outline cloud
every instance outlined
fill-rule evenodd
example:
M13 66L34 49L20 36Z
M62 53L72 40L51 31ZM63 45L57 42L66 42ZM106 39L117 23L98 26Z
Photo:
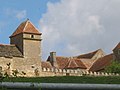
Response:
M18 11L20 12L16 13L16 17L19 19L22 19L26 17L26 10L22 10L24 11Z
M107 53L111 53L116 44L120 41L120 34L119 36L120 28L120 17L119 19L120 13L120 9L119 11L120 5L120 0L73 0L60 0L62 1L58 3L54 3L54 4L49 2L47 5L48 6L48 10L47 11L40 20L40 29L43 34L43 53L44 57L47 56L50 51L56 51L58 55L72 56L96 50L97 49L101 48Z
M20 20L21 19L25 18L27 14L26 10L19 10L8 8L5 10L6 15L9 16L14 17Z

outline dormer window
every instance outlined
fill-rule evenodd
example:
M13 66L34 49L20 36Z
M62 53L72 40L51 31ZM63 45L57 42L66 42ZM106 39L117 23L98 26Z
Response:
M31 38L34 38L34 35L31 35Z

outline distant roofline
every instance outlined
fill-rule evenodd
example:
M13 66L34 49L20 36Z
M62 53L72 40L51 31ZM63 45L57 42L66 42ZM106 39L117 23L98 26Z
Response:
M101 48L93 51L89 51L91 52L81 54L76 56L74 56L74 58L78 58L78 57L82 59L83 57L83 59L86 58L91 59L98 51L102 50L103 51ZM90 58L91 57L85 57L91 54L93 54L94 55Z

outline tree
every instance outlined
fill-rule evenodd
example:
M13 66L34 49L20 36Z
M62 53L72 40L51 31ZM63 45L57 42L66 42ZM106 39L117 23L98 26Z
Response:
M111 61L113 62L108 66L105 68L105 72L112 73L119 73L120 75L120 62L117 61L117 60L113 60L115 61Z

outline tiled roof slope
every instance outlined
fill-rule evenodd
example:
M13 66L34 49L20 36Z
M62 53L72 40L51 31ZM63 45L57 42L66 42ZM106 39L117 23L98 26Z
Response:
M117 49L120 49L120 41L115 48L114 47L113 51Z
M105 67L109 65L110 65L111 61L112 62L114 55L112 54L110 54L105 56L101 58L100 58L95 62L94 63L89 70L90 71L94 71L92 72L97 71L104 70Z
M86 66L79 60L81 59L72 58L72 59L67 57L63 57L57 56L56 59L56 63L58 67L55 68L63 69L67 69L70 68L68 69L72 68L71 69L75 68L79 68L86 69ZM48 57L47 61L50 61L50 57Z
M22 57L22 54L15 45L4 45L0 44L0 57Z
M90 59L100 50L98 50L85 54L77 56L76 57L76 58L80 58L78 59L83 58Z
M67 64L68 64L69 60L67 57L61 57L57 56L56 58L56 62L58 66L58 68L63 69L64 69Z
M37 30L33 24L28 20L26 20L26 21L21 23L16 30L10 37L15 36L21 33L27 33L38 34L42 34L38 31L40 30Z
M41 63L42 68L52 68L51 64L49 63L51 62L47 62L43 61Z
M95 60L87 59L80 59L81 61L87 68L88 69L93 65L94 61Z
M74 69L79 68L86 69L86 66L78 59L70 59L68 63L64 68L67 69Z

